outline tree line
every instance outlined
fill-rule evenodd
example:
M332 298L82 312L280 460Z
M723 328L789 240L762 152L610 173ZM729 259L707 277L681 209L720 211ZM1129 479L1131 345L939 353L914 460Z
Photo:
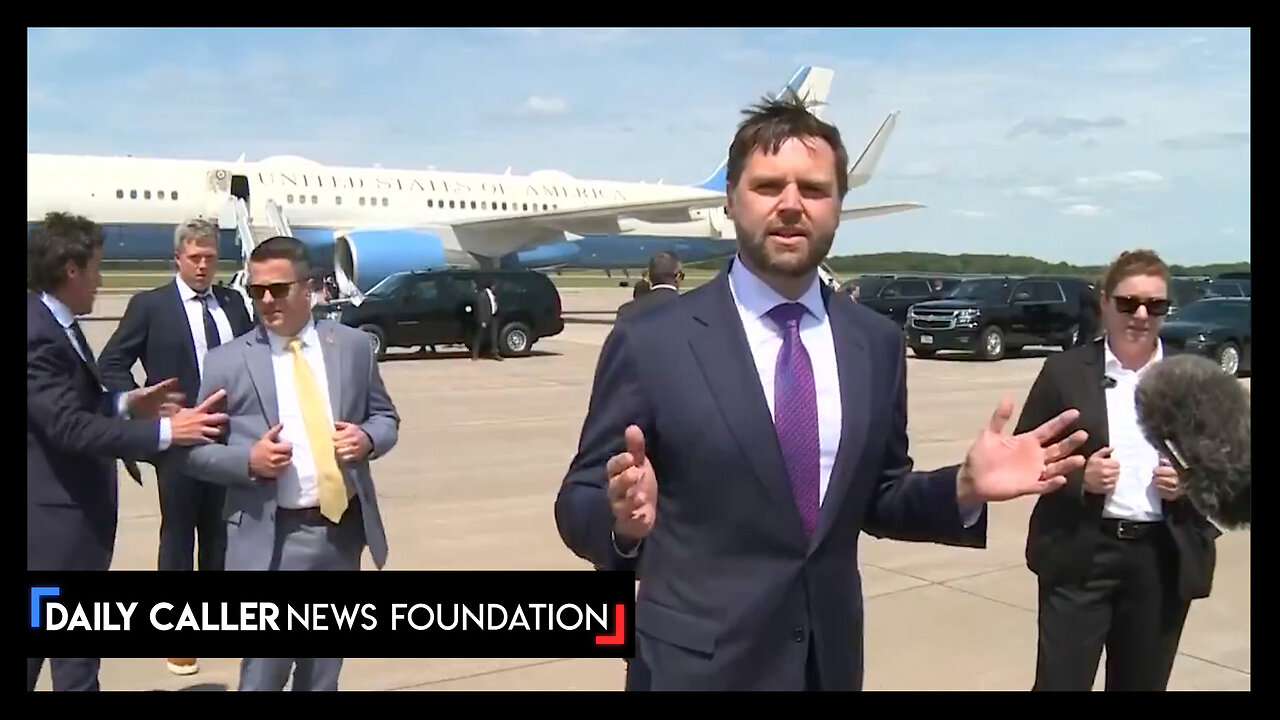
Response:
M882 253L829 257L826 262L831 271L842 276L882 273L918 273L990 275L1064 275L1093 278L1101 277L1107 265L1075 265L1063 262L1051 262L1028 256L975 254L952 255L920 252L890 252ZM1236 262L1201 265L1170 265L1175 276L1215 276L1224 272L1250 272L1250 262ZM717 270L722 266L722 260L689 265L699 269Z

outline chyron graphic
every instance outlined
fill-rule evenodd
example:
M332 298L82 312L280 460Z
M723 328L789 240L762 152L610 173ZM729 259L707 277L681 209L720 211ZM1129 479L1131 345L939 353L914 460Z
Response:
M615 607L615 632L611 635L604 635L596 636L595 641L597 645L623 645L625 642L625 604L617 604Z

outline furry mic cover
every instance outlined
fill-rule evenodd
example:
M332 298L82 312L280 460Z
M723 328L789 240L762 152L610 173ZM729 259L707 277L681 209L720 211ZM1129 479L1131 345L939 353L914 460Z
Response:
M1167 357L1156 364L1142 378L1136 390L1136 407L1139 423L1146 439L1177 467L1188 498L1200 512L1225 529L1248 528L1251 516L1251 415L1249 394L1241 384L1212 361L1200 356L1181 354Z

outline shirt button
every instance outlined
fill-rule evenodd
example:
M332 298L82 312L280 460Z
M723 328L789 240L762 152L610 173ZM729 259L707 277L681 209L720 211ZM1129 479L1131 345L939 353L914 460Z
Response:
M793 628L793 638L796 643L803 643L805 639L804 627L796 626L798 627Z

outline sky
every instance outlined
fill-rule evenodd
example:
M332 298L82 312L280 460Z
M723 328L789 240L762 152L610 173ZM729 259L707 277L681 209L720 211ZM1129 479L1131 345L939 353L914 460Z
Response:
M849 221L839 229L833 255L904 251L1019 254L1080 264L1103 264L1125 249L1150 246L1175 263L1235 262L1250 259L1250 32L1246 29L550 29L29 29L28 33L28 152L101 154L229 160L290 154L332 164L523 174L553 168L580 178L693 184L703 180L723 160L744 106L779 90L801 64L835 69L827 113L855 158L890 110L902 111L875 176L845 198L845 205L914 200L928 207L894 215Z

